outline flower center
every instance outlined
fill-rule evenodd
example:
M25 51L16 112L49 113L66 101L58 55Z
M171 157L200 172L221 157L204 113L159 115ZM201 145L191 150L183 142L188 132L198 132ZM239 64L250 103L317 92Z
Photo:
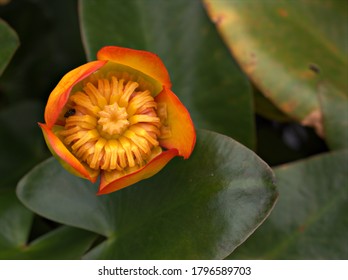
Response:
M99 78L95 81L91 79L85 83L81 90L76 92L71 95L66 106L65 121L64 127L60 132L63 141L73 154L92 169L111 171L115 170L127 172L127 168L141 167L151 158L152 154L158 152L161 123L160 119L157 115L157 105L149 90L138 91L139 83L132 81L127 81L113 76L108 79Z
M100 133L103 133L104 137L110 138L114 135L120 135L127 129L129 125L129 121L127 120L128 116L126 109L122 107L119 107L116 102L115 104L111 105L106 105L103 109L103 110L98 112L99 117L98 123L101 127L100 128Z

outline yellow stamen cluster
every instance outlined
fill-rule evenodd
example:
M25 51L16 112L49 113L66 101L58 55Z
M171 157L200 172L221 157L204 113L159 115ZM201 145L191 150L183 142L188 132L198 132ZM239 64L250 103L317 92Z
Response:
M113 76L107 79L102 78L95 81L89 81L83 86L82 90L72 94L70 97L66 110L74 109L74 114L68 116L65 120L65 125L60 134L65 144L77 158L86 163L91 168L97 170L101 169L107 171L122 171L128 168L139 167L143 166L151 156L154 149L159 146L158 138L160 134L161 123L156 111L157 105L149 90L137 90L140 85L136 82Z

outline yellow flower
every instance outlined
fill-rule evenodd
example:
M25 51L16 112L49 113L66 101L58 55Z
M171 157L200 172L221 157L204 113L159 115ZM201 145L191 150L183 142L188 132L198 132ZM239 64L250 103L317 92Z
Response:
M45 124L40 123L46 142L51 151L65 168L74 174L95 182L100 174L100 182L98 194L106 194L123 188L156 174L175 156L189 157L195 145L196 136L193 124L188 112L178 98L171 90L171 82L167 71L161 60L156 55L146 51L142 51L112 46L101 48L97 54L97 60L85 64L67 73L52 92L49 97L45 111Z

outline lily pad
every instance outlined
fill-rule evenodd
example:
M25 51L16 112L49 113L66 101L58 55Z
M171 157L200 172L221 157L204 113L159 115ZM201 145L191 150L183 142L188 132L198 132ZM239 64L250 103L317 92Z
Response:
M0 189L0 196L0 259L80 259L85 251L89 248L96 237L96 234L79 229L64 226L50 232L29 243L28 242L30 230L32 225L33 213L24 207L18 200L13 189Z
M348 181L347 177L348 159L348 150L332 152L289 164L282 165L274 169L280 194L280 199L268 219L255 233L252 237L235 251L229 258L234 259L348 259L348 246L347 242L348 230L348 218L346 214L348 210Z
M68 173L52 158L37 166L18 183L17 196L27 207L40 215L57 222L102 234L107 239L84 257L90 259L220 259L226 257L250 235L267 217L278 197L271 169L253 152L230 138L216 133L198 130L196 147L191 157L187 161L176 157L158 174L134 185L108 195L96 196L97 186Z
M0 43L1 41L0 50L0 75L2 74L19 45L19 40L16 34L12 29L7 23L0 19Z
M80 0L80 20L84 44L89 59L93 61L98 50L104 45L115 45L137 49L143 49L158 54L168 69L172 80L173 90L188 109L194 122L197 127L212 130L230 136L249 147L253 148L255 144L255 138L252 93L251 86L229 53L224 44L206 15L200 1L188 1L184 0L168 1L149 0L145 1L131 0L122 1L104 0Z
M0 179L0 188L5 187L15 186L20 178L34 166L48 156L48 152L44 148L45 146L41 131L36 123L42 119L44 106L41 102L33 101L25 101L11 106L7 107L0 111L0 129L4 135L0 139L0 151L1 155L0 160L0 172L2 175Z
M316 1L307 0L301 1L284 0L276 1L251 1L237 0L233 1L215 0L204 0L208 13L231 51L245 72L261 90L277 107L290 116L306 125L315 126L320 133L323 125L321 121L322 114L318 99L319 87L321 83L329 83L334 90L346 95L348 94L347 72L348 66L348 47L346 40L348 33L348 2L339 0L331 1L326 0ZM334 91L327 91L327 95L333 95Z
M66 226L62 226L54 230L39 238L24 248L20 248L8 249L0 252L0 259L17 259L24 260L22 259L37 260L55 260L66 259L70 260L77 259L81 259L82 255L88 250L96 238L96 234L91 233L87 231Z
M8 249L17 248L23 248L25 245L28 238L33 217L33 213L24 207L18 200L13 189L6 189L2 188L4 189L0 189L0 229L1 227L0 236L0 252Z
M348 94L344 94L341 92L337 91L328 84L321 84L319 88L319 94L321 106L323 113L323 133L327 141L328 145L332 150L343 149L348 149ZM332 94L328 94L329 91Z
M24 259L46 259L44 260L51 259L55 260L64 259L81 259L82 255L90 248L92 244L95 240L97 236L96 234L83 230L71 227L66 226L62 226L56 229L37 239L29 244L28 248L16 256L16 258Z
M292 120L289 116L285 114L280 110L267 98L258 90L254 88L254 100L255 112L261 116L268 119L273 120L274 120L281 123L288 122L292 121Z

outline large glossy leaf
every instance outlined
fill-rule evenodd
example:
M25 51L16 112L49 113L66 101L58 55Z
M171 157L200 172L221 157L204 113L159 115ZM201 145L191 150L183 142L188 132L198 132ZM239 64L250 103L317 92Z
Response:
M13 55L19 44L19 40L16 34L4 21L0 19L0 43L1 41L0 50L0 75L2 74L5 68Z
M68 227L61 227L33 241L28 244L29 234L31 230L32 224L33 213L27 209L18 201L13 188L0 190L0 259L76 259L81 258L85 251L89 248L96 237L96 234L79 229Z
M318 88L321 83L329 83L333 90L348 95L347 71L348 67L348 47L346 40L348 33L348 2L339 0L326 0L314 1L310 0L298 1L287 0L271 1L253 1L235 0L231 1L219 0L204 0L208 12L228 46L243 69L268 98L284 112L306 125L317 126L319 134L322 128L321 112L318 100ZM332 95L333 91L329 91L325 94Z
M81 256L89 249L96 238L96 234L83 230L66 226L62 226L33 241L24 253L24 256L29 259L81 259Z
M26 244L28 238L33 216L33 213L24 207L18 200L13 189L4 189L0 189L0 252L8 249L19 248L24 248Z
M229 258L238 259L348 259L348 245L347 241L348 231L348 181L347 177L348 163L348 150L337 152L333 152L297 162L283 165L274 169L279 187L280 197L278 202L268 219L247 242L240 246Z
M65 226L63 226L54 230L39 238L27 246L22 248L16 248L0 251L0 259L29 259L46 260L51 259L55 260L66 259L81 259L82 255L89 249L96 237L96 234L83 230Z
M278 122L284 123L285 122L291 122L292 120L289 116L285 114L280 110L266 97L258 90L255 87L254 92L254 102L255 112L261 116L270 120L274 120Z
M346 95L341 92L337 91L328 84L322 84L319 88L320 101L323 113L323 134L324 134L328 144L331 149L348 149L348 94Z
M42 119L43 111L43 104L35 101L27 101L5 108L0 111L0 129L1 133L0 142L0 175L0 188L4 187L15 186L20 178L36 164L44 159L48 155L44 147L44 143L40 129L38 127L37 122Z
M249 84L231 57L219 36L207 17L200 1L196 0L191 1L181 0L173 1L143 0L123 0L119 1L107 0L80 0L80 19L85 48L89 59L95 59L96 52L104 45L116 45L138 49L144 49L158 54L164 62L168 69L172 79L174 91L188 108L197 127L216 131L231 136L249 147L255 147L252 103L252 92Z
M274 178L271 169L251 151L228 137L205 131L198 131L197 143L191 158L185 161L178 158L174 159L158 174L149 179L140 182L132 186L108 195L96 196L97 186L67 173L52 157L35 168L20 181L17 190L18 197L28 208L41 215L58 222L96 232L106 236L107 240L87 254L86 258L102 259L217 259L225 257L247 238L266 218L277 198L277 192L273 182Z

